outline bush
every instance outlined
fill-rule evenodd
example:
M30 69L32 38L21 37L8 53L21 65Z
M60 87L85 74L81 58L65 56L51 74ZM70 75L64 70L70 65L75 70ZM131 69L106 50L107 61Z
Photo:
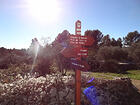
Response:
M35 65L33 69L33 72L37 72L41 75L39 76L44 76L44 75L52 73L50 68L51 68L52 63L53 65L53 60L55 56L54 50L51 45L47 45L43 47L40 47L38 50L38 52L36 56L34 56L33 60L34 58L33 65Z
M119 73L120 72L118 62L115 60L108 60L104 62L101 64L101 71L106 72Z

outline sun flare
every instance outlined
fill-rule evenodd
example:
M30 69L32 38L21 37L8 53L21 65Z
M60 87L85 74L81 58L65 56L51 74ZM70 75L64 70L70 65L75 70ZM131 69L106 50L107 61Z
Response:
M45 22L56 21L59 15L60 11L59 4L58 6L58 1L54 0L27 0L28 10L30 15L34 18L41 22Z

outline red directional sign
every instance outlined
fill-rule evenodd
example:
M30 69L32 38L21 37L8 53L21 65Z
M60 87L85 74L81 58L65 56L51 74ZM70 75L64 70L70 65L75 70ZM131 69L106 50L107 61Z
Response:
M63 56L68 58L75 57L73 58L77 57L77 55L76 50L75 50L71 48L64 48L61 52L61 54L65 55Z
M75 49L77 53L77 56L83 57L87 57L88 55L88 49L87 48L77 47Z
M88 62L78 60L76 59L71 59L71 66L72 68L84 71L88 71L90 68L90 66L86 63Z
M74 57L74 58L79 57L87 57L88 55L88 49L86 48L77 47L73 48L64 48L61 52L64 56L69 58Z
M75 45L83 45L88 46L92 45L94 41L92 37L88 36L75 35L71 35L69 36L70 44Z

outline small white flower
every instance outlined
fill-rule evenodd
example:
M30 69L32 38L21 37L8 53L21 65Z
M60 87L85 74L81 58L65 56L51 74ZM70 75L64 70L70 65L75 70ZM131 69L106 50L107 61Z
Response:
M13 86L12 82L10 85L9 83L9 86Z

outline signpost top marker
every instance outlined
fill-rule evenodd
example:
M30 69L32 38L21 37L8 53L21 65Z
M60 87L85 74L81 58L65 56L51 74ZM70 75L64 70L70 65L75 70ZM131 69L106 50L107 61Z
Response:
M79 20L77 20L75 24L75 34L77 35L81 35L81 21Z
M77 20L75 24L81 24L81 21L79 20Z
M82 22L79 20L75 21L78 22Z

